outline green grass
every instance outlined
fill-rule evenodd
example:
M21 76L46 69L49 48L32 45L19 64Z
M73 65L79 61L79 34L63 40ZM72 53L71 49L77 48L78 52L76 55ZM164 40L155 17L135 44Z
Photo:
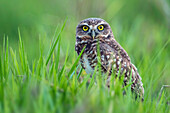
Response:
M145 39L145 34L141 36L137 24L133 26L129 32L125 29L119 38L126 39L119 42L123 44L127 43L126 47L135 47L135 49L128 49L128 53L132 56L132 61L136 64L143 79L145 91L145 98L144 103L138 100L134 101L129 90L126 96L122 96L122 82L112 77L111 92L105 86L105 81L100 75L95 72L91 79L84 71L78 63L81 54L77 56L72 46L71 50L67 45L67 51L63 53L65 57L62 59L60 54L62 47L63 34L67 28L63 28L67 26L66 20L63 25L57 28L52 40L52 42L49 48L48 53L44 53L44 46L43 38L39 38L39 58L29 62L27 54L24 44L22 40L20 30L18 30L19 38L19 49L15 50L8 45L8 37L4 37L3 46L1 51L0 68L0 112L9 113L13 112L17 113L32 112L40 113L53 112L85 112L83 113L92 112L110 112L108 113L117 112L115 113L124 112L130 113L133 112L161 113L165 112L169 113L170 107L167 103L169 100L169 89L165 89L162 94L159 100L159 92L162 85L169 83L170 78L169 77L169 49L170 37L166 39L162 39L163 36L170 36L168 32L163 28L161 32L156 29L150 31L155 40L148 42L149 39ZM139 43L136 38L135 41L129 42L127 38L131 38L140 37L143 37ZM87 85L89 78L92 81ZM84 77L84 79L80 81L80 77ZM151 47L148 43L153 43ZM112 83L116 80L116 84Z

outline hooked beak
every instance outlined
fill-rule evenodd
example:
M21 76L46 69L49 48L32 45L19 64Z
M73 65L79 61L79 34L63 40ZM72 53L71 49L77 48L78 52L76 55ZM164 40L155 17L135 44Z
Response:
M94 41L95 34L95 31L93 29L92 31L92 34L91 34Z

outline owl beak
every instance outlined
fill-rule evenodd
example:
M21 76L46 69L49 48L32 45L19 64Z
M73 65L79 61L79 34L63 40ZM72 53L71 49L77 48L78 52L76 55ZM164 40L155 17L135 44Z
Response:
M92 31L92 35L93 41L95 36L95 31L93 29Z

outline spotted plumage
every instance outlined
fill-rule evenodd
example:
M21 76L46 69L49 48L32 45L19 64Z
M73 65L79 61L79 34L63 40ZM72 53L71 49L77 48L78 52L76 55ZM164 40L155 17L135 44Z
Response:
M111 28L107 22L102 19L98 18L89 18L84 20L79 23L76 29L76 40L75 49L79 55L85 45L86 47L81 57L80 61L82 66L88 74L90 73L92 74L99 60L97 56L98 56L97 51L98 50L100 51L100 55L102 72L104 73L108 73L108 78L107 76L108 82L107 84L109 88L110 86L110 78L112 71L116 76L120 71L120 75L124 75L124 85L128 85L127 84L130 79L131 72L132 74L132 81L131 90L140 96L143 97L144 93L144 90L143 85L141 81L141 78L138 72L137 73L137 68L132 64L130 59L128 55L124 49L119 45L115 39L113 34ZM99 46L99 49L96 48Z

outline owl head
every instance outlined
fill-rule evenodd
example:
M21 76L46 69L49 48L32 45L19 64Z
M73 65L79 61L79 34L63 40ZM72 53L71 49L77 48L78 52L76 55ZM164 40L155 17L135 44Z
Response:
M110 26L109 25L105 20L98 18L89 18L87 19L86 19L80 22L77 27L76 30L76 38L79 40L89 41L89 40L93 41L91 40L102 39L100 38L104 39L108 38L113 37L112 31Z

